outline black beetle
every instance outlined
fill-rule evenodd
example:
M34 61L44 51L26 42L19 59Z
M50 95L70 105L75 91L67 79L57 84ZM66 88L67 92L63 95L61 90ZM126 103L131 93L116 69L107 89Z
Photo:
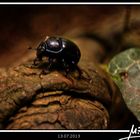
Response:
M46 56L47 58L48 56L48 69L54 64L59 64L63 66L66 72L70 71L69 70L77 67L77 63L78 63L81 56L80 50L79 49L77 45L71 41L67 39L59 37L54 37L55 36L51 37L46 37L45 41L42 41L37 48L36 57L35 61L34 59L34 64L36 64L36 61L42 61L42 58Z

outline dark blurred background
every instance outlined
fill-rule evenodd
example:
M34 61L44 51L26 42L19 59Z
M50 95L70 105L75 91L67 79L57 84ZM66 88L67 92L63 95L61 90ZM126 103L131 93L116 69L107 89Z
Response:
M65 34L66 35L71 33L75 31L85 32L94 32L101 35L102 37L111 39L111 35L115 32L123 30L126 7L125 5L96 5L0 5L0 63L0 67L4 67L9 66L18 59L24 55L29 51L28 48L29 46L36 47L40 40L44 39L45 36L49 35L61 35ZM139 6L133 6L133 15L132 20L140 18L136 14L139 14Z

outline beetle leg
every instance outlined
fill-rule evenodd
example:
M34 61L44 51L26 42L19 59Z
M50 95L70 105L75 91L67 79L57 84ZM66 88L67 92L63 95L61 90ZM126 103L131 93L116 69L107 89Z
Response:
M39 75L40 78L41 76L42 75L46 75L50 73L50 70L52 66L52 64L54 60L53 58L48 58L48 64L47 68L43 68L43 69Z
M48 64L47 69L50 70L55 60L54 58L48 58Z
M42 60L42 57L38 58L39 57L36 57L33 62L33 63L35 66L39 64L39 62L43 61Z
M43 69L39 75L40 79L41 77L41 75L45 75L49 73L49 72L44 69Z
M66 75L67 76L70 70L69 66L68 65L63 58L62 61L63 65Z
M82 69L77 66L76 65L76 69L77 69L79 74L78 78L80 79L84 79L90 81L88 80L92 80L91 79L89 75L86 71ZM86 77L84 76L83 75L84 72L87 76Z

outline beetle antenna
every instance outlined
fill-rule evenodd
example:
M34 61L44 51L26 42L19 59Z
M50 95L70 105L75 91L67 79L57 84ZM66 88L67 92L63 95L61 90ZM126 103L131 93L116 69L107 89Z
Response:
M45 41L50 37L48 36L46 36L45 39Z
M30 50L35 50L37 49L30 46L27 48Z

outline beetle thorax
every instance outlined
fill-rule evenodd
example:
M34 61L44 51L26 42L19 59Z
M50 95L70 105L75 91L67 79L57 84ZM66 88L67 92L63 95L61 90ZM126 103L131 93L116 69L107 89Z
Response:
M47 41L47 48L48 52L49 50L55 52L53 53L60 51L62 49L61 45L61 41L57 39L52 37L51 39L50 37Z

